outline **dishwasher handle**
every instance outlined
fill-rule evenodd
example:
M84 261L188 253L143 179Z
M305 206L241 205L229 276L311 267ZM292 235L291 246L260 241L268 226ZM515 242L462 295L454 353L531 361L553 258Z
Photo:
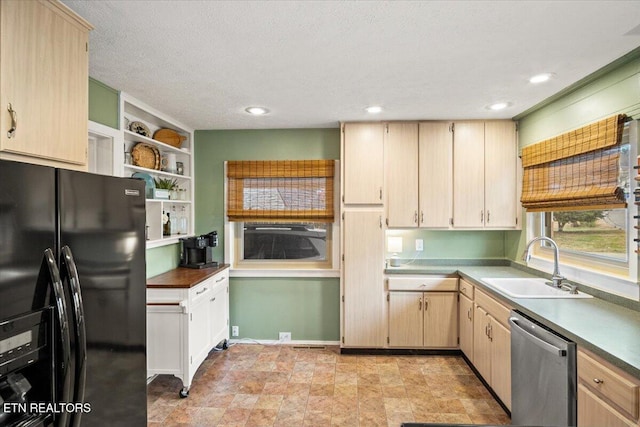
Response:
M533 343L544 350L551 353L555 354L559 357L566 357L568 352L564 349L559 348L528 332L528 331L518 324L521 319L513 316L509 318L509 322L512 329L514 328L518 329L521 333L526 335L530 340Z

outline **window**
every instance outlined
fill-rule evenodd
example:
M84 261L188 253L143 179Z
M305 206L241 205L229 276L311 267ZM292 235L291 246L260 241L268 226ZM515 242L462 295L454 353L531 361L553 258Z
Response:
M227 198L226 211L229 224L227 231L231 237L230 259L235 269L285 270L290 269L300 270L331 269L337 262L334 255L338 251L334 246L339 241L334 236L339 230L334 220L335 189L336 183L334 178L335 160L304 160L300 161L227 161Z
M637 259L633 251L635 247L634 216L636 211L632 197L637 187L632 177L636 153L635 141L630 141L630 125L621 114L523 149L524 180L522 201L528 212L528 239L541 236L551 237L558 244L560 252L561 273L570 279L622 295L633 295L636 281ZM552 265L553 251L546 241L533 246L534 257L531 266L549 271ZM638 124L632 123L635 130Z
M327 230L331 227L324 223L300 223L296 224L247 222L243 224L243 240L242 259L247 260L282 260L327 261Z
M548 212L542 215L542 235L553 238L562 250L575 256L582 256L586 258L599 258L604 261L608 260L612 262L626 263L628 259L628 226L627 209L613 209L609 210L571 211ZM549 244L545 242L545 246Z

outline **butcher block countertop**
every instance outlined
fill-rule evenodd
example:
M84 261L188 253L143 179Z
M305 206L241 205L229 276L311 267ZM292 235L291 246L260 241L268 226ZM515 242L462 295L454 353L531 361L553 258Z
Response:
M195 269L179 267L156 276L147 279L146 285L147 289L152 288L190 288L215 275L230 267L228 264L220 264L218 267Z

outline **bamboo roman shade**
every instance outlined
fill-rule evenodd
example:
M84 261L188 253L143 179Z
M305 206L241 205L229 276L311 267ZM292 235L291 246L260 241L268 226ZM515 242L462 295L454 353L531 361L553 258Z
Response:
M626 115L616 115L555 137L523 148L522 153L522 162L524 170L521 203L529 211L583 210L625 207L624 190L619 186L620 164L620 145Z
M227 161L228 190L227 199L227 214L229 221L291 221L334 222L334 160L307 160L293 161L285 160L283 161Z

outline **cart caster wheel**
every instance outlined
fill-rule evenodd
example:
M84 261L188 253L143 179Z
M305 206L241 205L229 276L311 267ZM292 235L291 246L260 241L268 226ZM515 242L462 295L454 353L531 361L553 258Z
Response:
M184 398L188 397L189 393L189 391L185 389L181 389L179 393L180 398Z
M229 348L228 343L229 342L225 339L223 342L222 347L223 350L225 350Z

